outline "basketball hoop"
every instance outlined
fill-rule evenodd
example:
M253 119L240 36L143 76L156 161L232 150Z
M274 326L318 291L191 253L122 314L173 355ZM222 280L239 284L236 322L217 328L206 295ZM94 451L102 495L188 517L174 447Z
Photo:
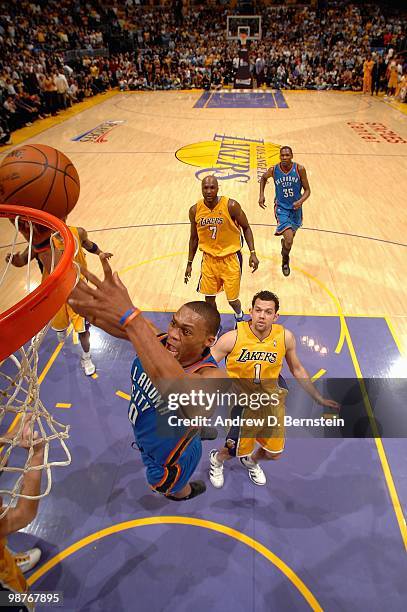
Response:
M71 456L65 442L68 437L69 427L54 419L42 404L39 394L39 382L37 372L39 347L49 328L51 319L65 302L77 282L79 272L73 260L76 246L72 233L62 221L43 211L14 205L0 205L0 218L14 219L15 228L10 257L0 278L0 290L6 295L7 289L13 282L5 277L10 273L19 233L19 221L27 222L30 229L29 237L26 290L27 295L0 315L0 462L1 484L0 495L3 499L3 507L0 513L0 520L18 497L37 499L49 494L52 482L52 467L71 464ZM32 241L34 223L36 227L43 226L53 231L50 241L52 263L49 275L35 290L30 291ZM46 482L40 495L34 497L25 495L21 492L24 476L29 470L45 470ZM57 233L64 241L64 252L54 268L55 255L52 237ZM38 442L44 445L44 464L31 466L35 446ZM29 455L22 465L14 451L23 441ZM29 341L28 347L23 345Z
M62 236L64 243L64 251L60 260L51 274L42 282L40 286L3 313L0 313L0 361L14 352L31 338L51 320L65 302L77 282L77 270L73 263L73 259L75 251L75 241L70 231L62 221L43 211L19 206L5 205L0 205L0 218L18 219L30 222L35 222L53 230ZM0 287L11 265L10 259L0 279Z
M242 47L246 47L246 44L248 36L246 32L240 32L238 36L239 36L240 43Z

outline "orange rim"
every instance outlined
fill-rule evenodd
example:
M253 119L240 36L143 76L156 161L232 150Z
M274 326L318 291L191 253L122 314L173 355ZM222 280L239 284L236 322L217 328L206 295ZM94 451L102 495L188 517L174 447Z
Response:
M73 262L75 251L75 243L72 233L63 221L41 210L14 205L0 205L0 218L14 218L18 216L23 220L37 222L42 225L60 233L64 242L64 251L53 272L33 291L6 311L0 314L0 361L13 353L29 340L53 318L60 308L66 301L76 283L77 277L77 272Z

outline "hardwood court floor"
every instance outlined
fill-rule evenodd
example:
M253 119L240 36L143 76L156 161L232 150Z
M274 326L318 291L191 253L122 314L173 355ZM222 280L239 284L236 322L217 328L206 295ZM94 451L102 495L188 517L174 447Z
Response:
M114 253L113 266L119 270L137 305L148 310L174 310L185 300L193 298L199 274L199 255L195 260L192 280L187 287L183 282L188 239L188 207L200 197L200 178L210 173L217 156L225 164L245 164L240 152L227 159L213 139L221 135L238 139L222 141L244 148L245 138L265 142L252 145L248 172L238 172L217 168L221 193L237 199L243 206L253 227L257 250L262 264L254 276L249 271L246 258L242 283L242 300L246 310L253 292L266 287L279 293L282 313L386 315L402 346L407 347L406 288L406 216L403 202L407 184L407 124L405 115L375 97L328 92L283 92L288 108L262 108L260 99L258 108L194 108L202 92L146 92L102 97L82 111L77 107L68 111L66 121L38 123L24 133L35 135L24 141L45 143L60 149L70 156L79 171L81 182L81 197L69 221L87 228L101 247ZM298 234L292 256L293 274L286 280L280 273L280 241L274 237L273 185L267 187L268 211L259 209L257 177L263 166L276 161L277 145L291 144L297 161L306 167L312 191L311 198L304 204L304 227ZM13 301L24 283L20 270L11 274L0 299L4 308L6 297ZM2 221L0 245L8 244L11 234L11 228ZM106 121L119 122L102 127L106 133L104 137L92 130ZM388 142L390 131L400 136L399 142ZM229 310L222 295L219 301L221 310ZM91 269L99 263L89 255ZM89 131L81 140L72 140ZM1 248L1 258L8 249Z
M220 192L240 201L252 225L261 266L253 276L245 265L241 296L246 311L252 294L269 287L281 297L282 322L296 333L300 357L313 376L329 386L332 378L391 376L400 360L398 349L407 348L406 283L406 226L403 197L406 192L406 116L377 99L355 94L283 92L288 107L263 108L261 93L251 99L256 108L238 108L239 97L232 92L202 99L202 92L154 92L149 93L108 95L70 110L56 119L38 123L13 139L55 145L73 159L81 178L81 197L68 222L86 227L99 246L115 253L112 263L128 286L135 303L164 328L169 316L158 312L175 310L183 301L194 299L200 261L197 256L190 285L183 285L189 231L188 207L200 197L200 178L214 171L220 178ZM406 532L402 508L407 498L405 482L405 440L288 440L284 461L266 466L271 484L260 491L232 467L222 492L209 487L206 495L182 508L149 493L138 456L130 447L131 433L126 417L131 347L92 329L92 350L100 377L88 380L81 371L69 337L57 357L55 335L48 334L40 355L40 371L52 366L40 390L46 407L66 406L61 419L71 425L72 467L56 473L53 493L41 503L41 510L22 540L10 542L16 549L39 544L44 552L41 564L29 579L36 590L65 590L65 610L128 609L137 579L140 610L165 609L174 603L178 610L229 609L231 592L244 609L288 609L347 609L356 603L360 607L402 609ZM257 176L265 163L275 163L278 145L291 144L297 161L307 168L313 196L304 204L304 228L298 233L292 258L292 275L287 279L280 274L280 241L274 237L273 186L267 188L268 211L259 210ZM13 269L0 295L1 309L23 293L24 274ZM281 577L281 558L291 569L305 582L295 589ZM13 228L3 221L0 227L0 258L7 253ZM207 481L209 442L196 475ZM307 337L329 348L325 358L314 350ZM253 542L257 539L270 555L255 558ZM207 578L194 571L197 550ZM173 576L177 566L189 568L187 578ZM97 257L88 256L90 268L100 270ZM218 303L225 313L230 309L221 295ZM205 527L204 535L190 530L191 525ZM231 316L222 318L227 330ZM254 539L246 551L247 535ZM290 409L300 407L291 398ZM223 525L220 535L211 531Z

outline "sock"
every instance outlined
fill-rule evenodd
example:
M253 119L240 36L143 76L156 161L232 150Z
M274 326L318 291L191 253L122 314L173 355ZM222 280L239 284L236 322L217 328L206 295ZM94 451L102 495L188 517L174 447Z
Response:
M236 313L235 311L235 318L242 318L244 314L242 310L241 309L240 313Z
M90 359L90 351L88 352L84 352L86 351L82 350L82 359Z
M257 462L253 460L252 456L250 455L245 457L244 456L245 461L250 464L254 466L257 465Z

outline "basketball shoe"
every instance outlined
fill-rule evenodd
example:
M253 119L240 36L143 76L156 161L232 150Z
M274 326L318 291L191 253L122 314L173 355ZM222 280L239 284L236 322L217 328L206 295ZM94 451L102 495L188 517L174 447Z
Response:
M224 468L223 463L219 462L216 457L218 452L216 449L210 450L209 460L210 458L210 465L209 476L211 484L216 488L222 488L224 484L224 473L223 475Z
M81 366L86 376L90 376L94 374L96 370L96 368L91 359L90 355L88 356L82 356L81 359Z
M41 550L38 548L29 549L29 550L21 552L15 552L8 548L21 572L25 573L29 571L35 567L39 561L41 557Z
M259 486L265 485L267 481L266 476L262 468L259 464L252 460L250 456L240 457L240 463L247 469L249 477L253 483Z
M206 491L206 484L202 481L193 481L189 483L191 488L191 492L186 497L180 498L176 497L173 495L165 495L166 498L172 501L186 501L198 496L202 494Z
M234 314L235 322L234 329L237 329L237 324L240 322L244 321L244 313L245 312L241 311L240 315Z

